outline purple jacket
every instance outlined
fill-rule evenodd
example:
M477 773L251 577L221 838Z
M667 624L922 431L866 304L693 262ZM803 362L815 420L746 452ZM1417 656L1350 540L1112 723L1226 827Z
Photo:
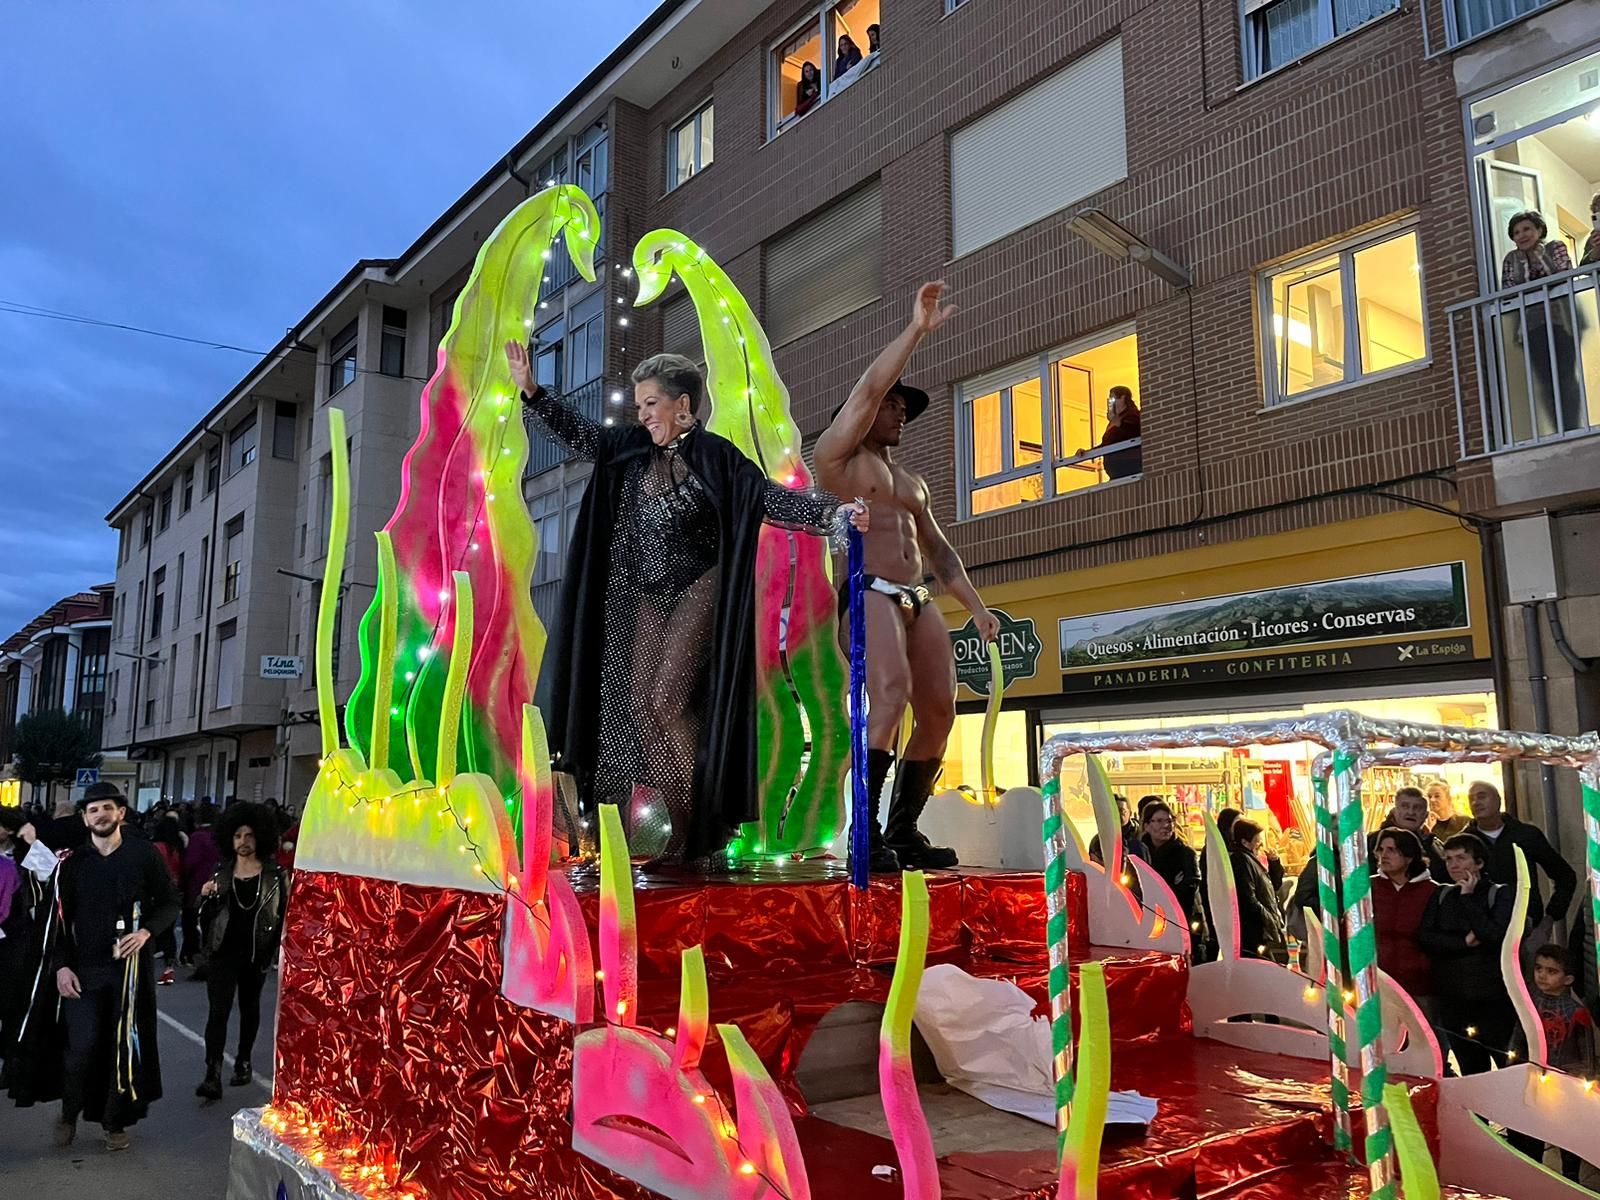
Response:
M213 876L221 862L221 854L210 828L198 828L190 836L184 853L182 887L186 905L192 906L198 903L201 889Z

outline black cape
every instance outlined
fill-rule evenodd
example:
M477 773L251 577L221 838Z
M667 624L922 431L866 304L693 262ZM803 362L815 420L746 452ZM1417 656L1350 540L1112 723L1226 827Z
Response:
M760 468L724 438L698 427L683 439L680 452L686 465L699 479L716 511L720 554L719 586L708 665L708 689L696 760L693 816L685 853L692 859L720 850L741 823L757 820L756 658L754 645L756 556L764 509L762 493L767 481ZM649 433L637 425L610 430L601 440L567 553L566 574L557 621L541 669L537 696L557 766L575 775L582 795L589 797L598 755L607 586L613 537L620 511L626 467L631 460L653 452Z

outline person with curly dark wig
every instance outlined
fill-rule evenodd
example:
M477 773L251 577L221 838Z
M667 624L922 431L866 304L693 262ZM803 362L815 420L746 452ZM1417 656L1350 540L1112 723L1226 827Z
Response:
M277 949L287 897L288 875L273 858L278 844L278 823L270 811L254 802L229 804L216 823L215 836L224 858L213 876L200 890L206 921L208 1015L205 1032L206 1071L195 1095L211 1101L222 1097L221 1073L230 1016L237 996L240 1017L238 1046L231 1086L244 1086L253 1079L251 1056L260 1024L260 996Z

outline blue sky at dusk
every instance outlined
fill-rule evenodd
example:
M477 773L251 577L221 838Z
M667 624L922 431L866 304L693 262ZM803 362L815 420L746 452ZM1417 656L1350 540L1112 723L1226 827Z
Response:
M7 5L7 67L0 83L0 309L16 303L266 350L361 257L388 257L403 249L532 126L655 6L655 0L591 0L570 7L537 0L271 0L140 0L132 4L72 1ZM59 598L114 576L115 539L103 516L255 362L243 354L0 311L0 446L0 641Z

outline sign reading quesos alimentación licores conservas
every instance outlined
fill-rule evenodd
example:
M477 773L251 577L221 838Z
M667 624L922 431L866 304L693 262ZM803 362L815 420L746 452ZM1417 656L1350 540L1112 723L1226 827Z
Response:
M1058 622L1063 691L1074 692L1258 678L1262 676L1417 665L1473 656L1464 562L1454 562L1066 618Z

